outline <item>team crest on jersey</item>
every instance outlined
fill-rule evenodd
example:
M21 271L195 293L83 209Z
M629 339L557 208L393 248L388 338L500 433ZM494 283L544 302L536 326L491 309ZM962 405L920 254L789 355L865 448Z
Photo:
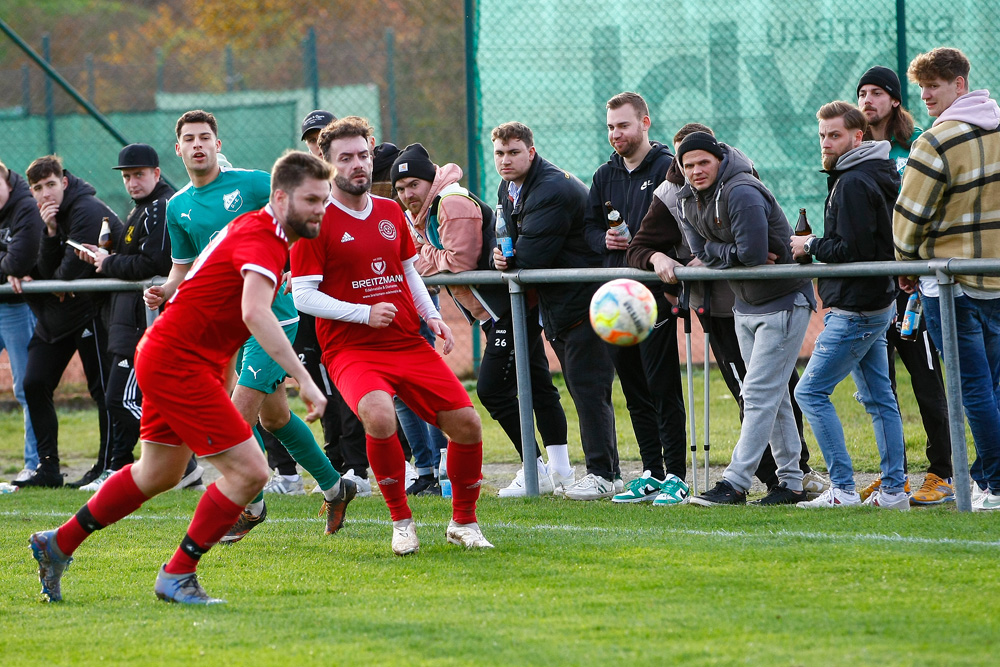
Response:
M380 258L373 261L371 265L372 270L375 274L380 275L384 274L386 267L386 262Z
M380 233L386 240L391 241L395 240L397 237L397 231L395 226L388 220L383 220L378 224L378 229Z
M243 204L243 200L239 188L230 193L223 195L223 201L226 211L235 212L239 211Z

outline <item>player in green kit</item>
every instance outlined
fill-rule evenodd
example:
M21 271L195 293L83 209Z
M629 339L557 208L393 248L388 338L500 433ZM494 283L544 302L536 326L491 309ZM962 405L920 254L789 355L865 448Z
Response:
M167 203L167 223L171 241L173 265L167 280L162 286L148 288L145 294L146 303L152 310L169 300L201 251L220 230L239 215L266 206L270 193L270 174L262 171L220 167L218 156L221 146L216 118L208 112L195 110L184 113L177 122L175 151L182 159L191 181ZM343 524L346 506L356 494L356 486L351 480L341 479L315 440L309 427L289 409L284 384L286 372L266 354L254 338L249 338L237 358L238 381L232 395L233 403L250 425L260 424L278 438L290 453L316 480L325 497L321 512L327 515L326 534L335 533ZM247 507L236 524L221 541L230 543L238 541L267 517L263 496L259 494ZM280 288L271 308L290 341L294 341L298 323L298 315L291 295ZM254 433L263 450L263 442L255 427Z

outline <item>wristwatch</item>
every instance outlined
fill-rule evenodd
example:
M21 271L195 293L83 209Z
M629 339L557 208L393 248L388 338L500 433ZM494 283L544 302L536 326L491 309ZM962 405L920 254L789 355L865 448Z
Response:
M806 240L803 245L803 251L808 255L812 255L812 250L814 242L817 238L814 236L812 236Z

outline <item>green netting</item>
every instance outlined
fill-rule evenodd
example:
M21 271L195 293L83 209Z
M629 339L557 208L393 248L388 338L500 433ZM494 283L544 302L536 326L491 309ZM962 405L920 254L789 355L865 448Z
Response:
M799 207L807 207L818 224L827 183L821 173L815 112L822 104L837 99L856 101L856 82L868 67L878 64L898 69L897 6L905 4L905 50L901 80L905 80L905 65L914 56L937 46L960 47L972 60L971 87L1000 89L1000 53L995 36L1000 28L1000 3L995 0L916 1L878 0L719 0L702 2L655 0L527 0L514 4L497 0L479 0L474 53L477 79L478 136L484 194L494 194L499 179L492 163L490 129L505 121L519 120L532 128L539 153L589 183L594 171L611 153L605 130L605 103L612 95L625 90L640 92L651 106L651 138L668 144L676 130L687 122L702 122L713 128L720 139L746 152L793 222ZM910 84L906 105L922 128L930 125L916 86Z

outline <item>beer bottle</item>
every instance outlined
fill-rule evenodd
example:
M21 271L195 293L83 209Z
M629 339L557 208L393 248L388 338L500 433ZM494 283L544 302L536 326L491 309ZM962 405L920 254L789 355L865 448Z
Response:
M899 332L901 340L911 341L916 339L922 314L922 303L918 292L914 291L908 299L905 311L900 326Z
M794 229L794 234L797 236L808 236L813 235L812 229L808 222L805 208L799 208L799 216ZM810 254L797 260L800 263L810 263L814 260Z
M498 204L496 210L495 232L497 244L507 261L508 268L512 266L514 253L513 242L508 226L503 214L502 206Z
M629 227L622 218L621 214L615 209L610 201L606 201L605 206L609 228L622 238L628 243L631 241L632 237Z
M108 217L104 217L102 223L97 246L109 254L113 251L110 225Z

